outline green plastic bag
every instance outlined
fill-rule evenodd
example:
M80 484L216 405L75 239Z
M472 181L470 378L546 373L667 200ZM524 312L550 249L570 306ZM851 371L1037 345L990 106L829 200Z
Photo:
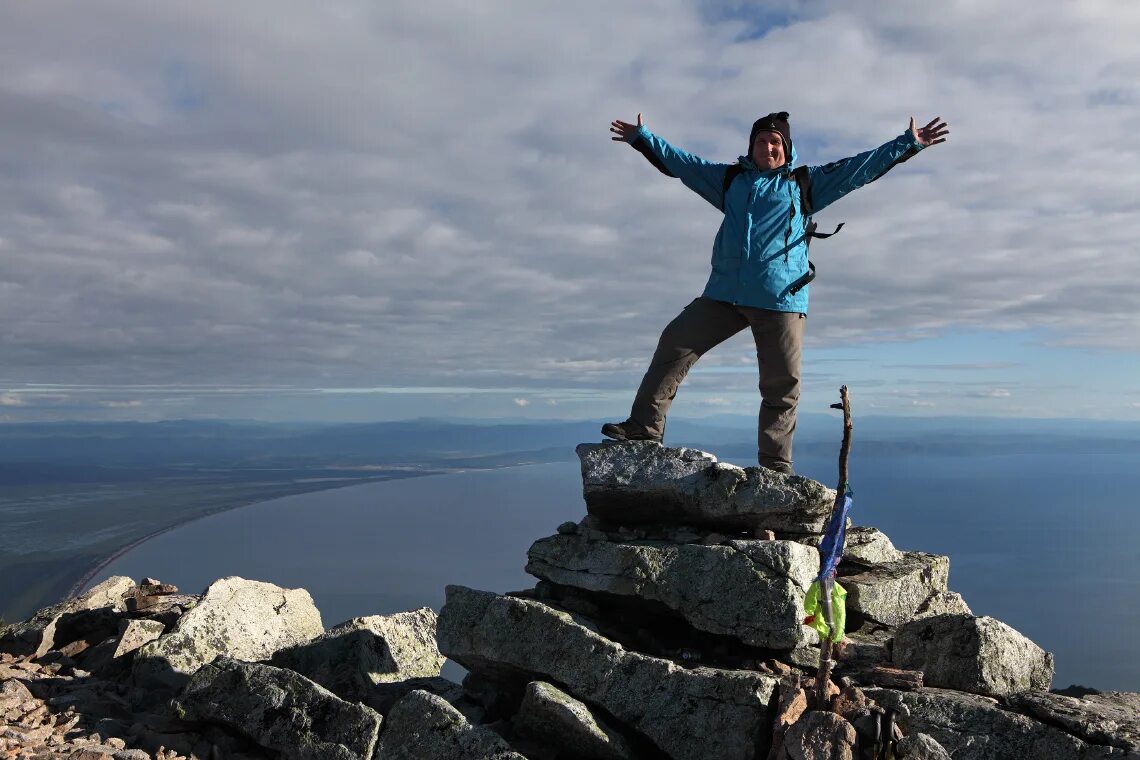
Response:
M804 602L806 616L804 623L812 626L824 639L828 638L829 628L823 617L823 612L820 600L820 586L818 580L812 583L806 595ZM845 603L847 592L838 582L833 582L831 599L832 603L832 619L836 629L830 632L830 641L837 642L843 639L845 631L846 610Z

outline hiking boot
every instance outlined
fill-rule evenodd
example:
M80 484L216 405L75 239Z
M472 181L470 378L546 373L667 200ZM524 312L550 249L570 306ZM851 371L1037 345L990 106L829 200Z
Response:
M641 425L630 418L620 423L608 423L602 426L601 433L607 437L619 441L651 441L662 442L662 436L657 436L650 433Z
M774 462L770 463L761 463L760 466L773 472L786 475L794 475L795 473L791 465L792 464L781 462Z

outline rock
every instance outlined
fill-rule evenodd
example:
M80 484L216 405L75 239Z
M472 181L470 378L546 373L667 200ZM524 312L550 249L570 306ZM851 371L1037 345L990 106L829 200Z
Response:
M366 701L375 684L438 676L445 660L435 643L437 617L434 611L426 608L393 614L355 618L337 626L308 643L282 650L273 655L272 664L298 672L342 697L354 701Z
M892 658L897 667L923 671L925 684L994 696L999 696L1032 689L1047 690L1051 683L1054 671L1052 655L1009 626L993 618L958 614L942 614L919 619L899 627L895 634Z
M1086 695L1078 698L1042 691L1028 691L1012 695L1007 700L1008 704L1047 724L1058 726L1086 742L1125 749L1140 755L1140 692L1110 692Z
M784 751L791 760L852 760L856 736L855 728L840 716L828 711L813 710L805 713L799 720L785 731L783 742Z
M413 691L394 705L388 717L375 756L379 760L527 760L522 756L514 752L509 745L490 729L471 725L461 713L440 697L423 691Z
M83 595L65 600L57 604L40 610L28 620L10 627L0 641L0 651L37 657L71 642L81 634L77 633L71 638L66 638L62 633L57 637L57 628L64 627L82 617L84 612L107 609L109 615L98 618L100 623L114 619L114 613L126 610L123 597L134 585L132 580L124 576L114 576L98 584Z
M935 593L922 604L915 612L915 619L950 613L972 615L971 610L961 595L955 592L946 591Z
M902 760L952 760L950 756L942 746L931 736L921 733L904 736L898 743L896 747L897 756Z
M221 655L248 661L267 660L281 649L308 642L324 632L319 612L305 589L284 589L272 584L231 577L216 581L207 589L201 603L181 616L173 630L137 650L132 672L134 682L142 687L177 688L202 665Z
M450 585L439 621L440 651L469 669L556 682L575 697L597 706L651 740L660 750L678 760L751 760L768 733L767 707L777 683L775 678L753 672L681 667L673 662L629 651L594 632L584 621L536 601L509 597Z
M218 723L234 729L266 748L276 751L289 760L370 760L376 745L382 719L378 713L363 705L346 702L322 687L292 671L263 664L243 662L222 656L198 669L177 700L176 708L184 719Z
M838 580L847 591L847 606L849 619L854 613L882 624L897 626L913 619L918 608L934 594L946 591L950 560L945 556L914 552L905 552L903 559L851 575L842 575Z
M363 702L383 715L387 715L395 703L411 692L416 690L423 691L439 696L452 705L464 699L464 689L461 685L442 677L432 677L412 678L402 681L381 683L372 688Z
M576 756L598 760L624 760L633 754L625 739L583 703L548 683L535 681L528 684L518 713L513 719L513 726L519 734L530 737L544 744L558 748L572 748Z
M121 621L121 633L112 657L118 658L133 652L144 645L159 638L166 628L160 621L140 619Z
M622 524L655 523L680 523L736 529L768 529L779 532L819 533L834 504L835 492L820 483L799 476L778 474L760 467L743 468L717 461L713 455L693 449L667 448L655 442L632 442L617 444L580 444L576 450L581 461L585 500L590 514L604 521Z
M904 692L887 689L865 688L866 695L883 708L896 708L905 704L910 710L910 716L899 716L898 721L906 735L924 733L936 740L954 760L1099 760L1103 758L1125 758L1123 751L1089 744L1057 728L1020 714L1001 708L993 698L947 690L928 688L914 692Z
M809 640L802 618L804 596L818 569L818 553L809 547L790 541L732 541L727 545L676 544L652 541L625 543L591 540L580 536L558 535L536 541L528 552L527 572L541 579L594 592L637 597L662 603L697 629L716 634L733 636L752 646L780 649L792 648Z
M565 535L575 535L578 531L578 524L568 521L560 524L557 528L557 533Z

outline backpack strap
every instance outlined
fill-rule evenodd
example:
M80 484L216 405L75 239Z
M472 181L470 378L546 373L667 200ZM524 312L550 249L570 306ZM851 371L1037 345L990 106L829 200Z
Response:
M743 167L738 163L727 166L723 181L722 190L722 209L724 208L725 200L728 190L735 178L742 173Z

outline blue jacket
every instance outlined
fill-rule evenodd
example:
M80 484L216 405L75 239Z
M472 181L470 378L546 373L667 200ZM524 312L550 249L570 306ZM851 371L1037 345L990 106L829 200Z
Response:
M791 173L798 156L793 144L788 161L776 170L759 171L749 157L739 157L744 170L734 179L726 194L722 186L729 164L712 163L674 147L642 126L637 138L662 165L691 189L725 214L713 246L711 274L703 293L704 297L736 304L779 311L807 313L809 287L804 287L794 295L788 294L791 285L808 271L806 227L809 220L802 211L799 187ZM923 147L907 132L875 149L822 166L808 166L814 212L818 212L852 191L880 177L907 153Z

